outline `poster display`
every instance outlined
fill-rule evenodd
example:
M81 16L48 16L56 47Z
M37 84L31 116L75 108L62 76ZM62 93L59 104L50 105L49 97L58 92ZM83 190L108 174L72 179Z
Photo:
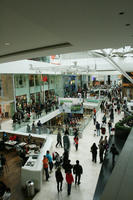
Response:
M83 99L81 98L59 98L59 108L60 112L70 113L74 113L83 114Z

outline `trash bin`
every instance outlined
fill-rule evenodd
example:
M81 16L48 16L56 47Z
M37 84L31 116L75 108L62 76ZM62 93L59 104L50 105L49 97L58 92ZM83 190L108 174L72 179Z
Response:
M35 193L34 182L30 180L26 182L27 193L28 197L30 197L34 196Z

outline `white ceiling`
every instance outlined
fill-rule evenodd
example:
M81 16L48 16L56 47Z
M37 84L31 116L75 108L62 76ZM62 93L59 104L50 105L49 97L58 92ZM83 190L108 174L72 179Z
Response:
M133 46L133 0L102 0L98 1L94 0L38 0L1 0L0 9L0 63L4 62L49 55L90 50L108 48L118 48L130 45ZM124 12L124 14L119 14L120 12Z

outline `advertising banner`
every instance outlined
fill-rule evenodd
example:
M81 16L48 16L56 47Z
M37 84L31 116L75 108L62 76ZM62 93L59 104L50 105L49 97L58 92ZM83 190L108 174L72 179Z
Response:
M83 114L83 99L81 98L59 98L59 108L60 112L70 113L74 113Z

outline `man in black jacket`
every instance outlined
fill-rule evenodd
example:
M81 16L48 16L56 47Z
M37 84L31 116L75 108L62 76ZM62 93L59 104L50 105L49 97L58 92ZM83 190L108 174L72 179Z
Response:
M73 168L73 172L75 175L75 185L77 182L79 186L80 183L81 174L83 173L83 169L81 165L79 164L79 160L76 160L76 166L75 164Z
M110 151L112 154L112 166L114 166L115 162L115 156L118 155L119 155L119 153L116 148L115 145L116 144L112 144Z

